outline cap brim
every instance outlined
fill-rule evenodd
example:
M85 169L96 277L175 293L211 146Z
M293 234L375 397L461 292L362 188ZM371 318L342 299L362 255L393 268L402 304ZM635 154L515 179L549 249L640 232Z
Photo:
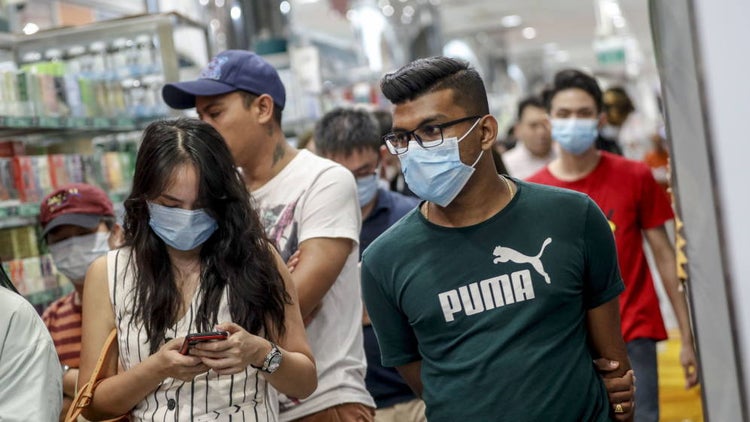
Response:
M64 225L71 225L83 227L89 229L93 229L97 227L101 221L102 215L90 214L80 214L73 213L69 214L64 214L57 217L50 221L45 227L42 232L42 238L46 237L49 232L58 227Z
M177 109L187 109L195 107L196 96L211 96L229 93L237 90L237 88L221 82L209 79L200 79L198 80L190 81L166 84L162 90L162 97L166 104L172 108Z

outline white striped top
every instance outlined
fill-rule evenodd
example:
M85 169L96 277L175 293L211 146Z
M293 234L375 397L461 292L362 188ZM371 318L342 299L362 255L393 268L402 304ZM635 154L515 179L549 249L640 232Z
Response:
M278 399L276 390L253 367L247 367L243 373L221 376L212 371L199 375L191 383L171 378L166 379L131 411L131 421L278 421ZM134 260L130 260L130 248L125 248L108 252L108 285L116 323L121 367L126 371L139 363L149 355L149 345L144 325L135 320L134 309ZM178 338L198 331L194 317L200 304L197 290L186 314L166 333L166 337ZM221 301L218 316L218 322L231 321L227 299L226 290Z

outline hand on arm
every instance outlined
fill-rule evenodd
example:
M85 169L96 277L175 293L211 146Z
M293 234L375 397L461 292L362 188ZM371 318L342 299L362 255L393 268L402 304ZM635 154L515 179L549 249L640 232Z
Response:
M666 293L673 308L680 329L681 343L680 362L683 367L685 378L685 389L690 388L698 384L698 366L690 322L689 313L685 292L681 289L676 271L676 260L675 253L664 226L645 230L644 234L652 250L659 273Z
M308 344L302 319L298 306L297 295L289 273L280 257L274 252L278 267L291 300L285 309L285 335L281 338L271 338L277 345L282 354L282 360L278 370L271 374L260 372L281 393L298 398L306 398L317 388L317 375L313 356ZM271 350L271 344L268 340L250 333L235 323L226 322L217 325L215 329L228 331L230 335L227 340L212 342L200 343L190 349L190 355L199 357L206 365L219 374L233 374L243 371L252 364L257 367L262 366L266 356Z
M619 404L625 413L613 414L617 421L632 421L634 408L634 391L627 387L628 382L633 387L634 379L627 355L627 350L620 331L619 300L615 298L597 307L590 309L586 315L587 327L589 335L590 348L595 356L617 361L619 366L609 365L609 371L602 374L613 409ZM597 366L601 369L601 360Z

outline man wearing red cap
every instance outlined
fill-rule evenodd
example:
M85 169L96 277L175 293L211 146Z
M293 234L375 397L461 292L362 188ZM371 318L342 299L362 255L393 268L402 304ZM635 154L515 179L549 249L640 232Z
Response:
M80 359L81 339L81 320L83 284L88 267L94 260L119 244L120 227L116 222L113 206L107 195L99 188L86 184L70 184L57 189L41 201L40 218L43 238L47 244L58 271L69 278L75 288L72 292L52 303L44 312L42 318L52 337L58 356L63 367L63 415L74 396Z

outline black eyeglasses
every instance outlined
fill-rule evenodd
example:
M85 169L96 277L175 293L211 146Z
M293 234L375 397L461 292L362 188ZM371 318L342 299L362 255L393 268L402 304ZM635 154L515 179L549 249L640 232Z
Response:
M480 119L483 116L474 115L447 122L440 124L432 124L424 125L412 131L406 132L392 132L382 136L384 141L391 154L400 155L408 151L408 144L412 138L422 147L427 149L441 145L444 141L443 134L443 129L453 126L460 123L472 120Z

